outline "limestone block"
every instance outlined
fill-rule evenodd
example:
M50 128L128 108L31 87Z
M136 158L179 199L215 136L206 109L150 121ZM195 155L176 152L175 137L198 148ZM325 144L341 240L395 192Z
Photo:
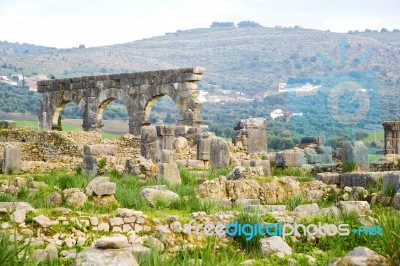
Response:
M4 149L3 163L2 166L2 172L6 174L10 172L15 173L19 173L21 169L21 159L22 157L21 152L21 148L18 146L14 146L6 145Z
M210 156L211 168L228 168L229 166L229 154L228 145L225 139L218 137L216 137L211 139Z

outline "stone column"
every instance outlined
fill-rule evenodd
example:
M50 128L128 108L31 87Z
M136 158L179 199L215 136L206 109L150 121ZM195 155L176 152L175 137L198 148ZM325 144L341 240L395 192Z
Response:
M174 126L170 126L161 125L157 126L156 125L158 139L159 141L160 146L160 150L173 150L174 135L175 131L175 127Z
M86 131L95 131L97 130L96 125L97 125L96 112L96 105L94 104L95 100L95 97L91 96L84 98L84 104L82 112L83 119L83 123L82 126L85 132Z
M385 131L385 136L384 140L385 144L385 154L400 154L400 121L387 121L382 123Z
M155 126L143 126L141 130L141 155L147 159L151 159L154 163L159 161L160 156L158 155L159 151L157 143L157 131Z
M224 139L219 137L215 137L211 139L210 160L210 164L212 169L219 168L228 168L229 166L229 153L227 141Z

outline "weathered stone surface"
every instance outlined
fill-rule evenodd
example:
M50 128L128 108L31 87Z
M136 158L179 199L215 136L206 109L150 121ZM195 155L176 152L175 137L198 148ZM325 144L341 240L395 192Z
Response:
M24 222L25 222L26 216L26 211L23 209L19 210L14 211L14 212L11 217L11 220L18 224L20 224Z
M387 172L383 175L382 182L382 189L381 193L385 195L386 194L393 192L393 193L399 190L400 188L400 171L395 171L397 172Z
M400 192L398 191L395 195L393 199L393 207L397 209L400 209Z
M99 239L95 240L94 244L96 248L103 249L117 249L126 247L128 245L128 241L127 237L123 236L110 236L108 237L102 237Z
M12 212L15 210L24 210L27 212L34 212L36 211L29 203L25 202L0 202L0 209L4 209L11 213Z
M275 161L275 165L277 166L286 167L301 167L304 163L304 154L302 151L298 150L287 150L280 152L276 153Z
M267 145L266 122L266 118L250 118L248 119L242 119L238 121L234 128L234 132L233 143L235 144L240 141L243 145L247 154L250 154L260 152L267 152Z
M80 208L86 203L87 199L87 198L86 194L80 191L79 191L71 194L66 200L67 204L74 208L80 209L78 208Z
M359 214L366 214L370 212L370 206L368 202L366 201L340 201L339 203L339 207L342 211L349 212L354 211L358 213Z
M123 225L124 223L123 219L120 217L111 217L110 219L109 217L109 222L111 227Z
M46 216L42 215L38 216L37 216L33 218L33 221L40 225L40 226L45 228L50 226L54 223Z
M150 159L154 162L158 162L159 158L159 148L157 142L158 140L157 131L156 127L152 126L145 126L142 128L141 135L141 154L144 158L149 159Z
M134 257L131 252L123 250L106 250L98 249L91 247L87 247L84 251L78 254L76 261L76 266L99 266L108 265L123 266L127 265L132 266L137 266L139 265Z
M93 156L89 155L85 155L83 158L82 164L82 168L83 174L90 176L94 176L97 175L98 167L97 163L97 159Z
M241 206L246 208L247 207L251 205L254 206L254 205L258 205L260 204L260 200L258 199L238 199L236 200L235 201L235 205Z
M319 214L320 209L318 205L319 204L314 203L310 204L300 205L295 208L294 211L306 216L314 216Z
M19 146L15 146L7 145L4 149L3 161L2 168L2 173L19 173L21 170L21 159L22 161L21 149Z
M58 127L56 122L62 107L61 103L67 101L79 102L83 103L83 127L85 131L94 131L102 128L102 115L109 99L120 99L125 105L129 114L129 132L134 135L140 135L142 126L149 124L148 117L152 107L160 96L169 95L179 107L181 120L180 124L199 127L201 123L200 112L201 108L201 104L198 100L198 93L197 86L195 82L201 80L205 68L197 67L187 68L137 73L113 75L91 76L80 78L57 79L38 82L38 91L43 93L43 101L39 112L38 112L41 129L48 130Z
M241 167L237 167L233 170L226 176L228 180L236 180L243 179L245 178L243 173L245 170L245 168Z
M338 173L329 172L326 172L322 173L318 173L315 178L317 180L321 181L326 184L334 184L339 185L340 183L340 174Z
M355 172L353 173L344 173L340 175L340 183L342 186L361 187L366 187L370 185L372 186L377 185L380 179L384 173L380 172Z
M48 201L56 206L61 206L62 204L62 195L60 193L56 192L52 192L49 196L48 199Z
M164 163L173 163L173 154L172 150L161 150L161 162Z
M187 149L188 147L188 142L186 138L179 136L175 139L174 143L174 147L177 152L181 152Z
M200 134L198 134L196 135L196 139L197 151L196 158L197 160L208 161L210 160L211 144L211 140L214 136L215 138L215 133L209 132L204 132Z
M210 167L215 169L216 168L228 168L229 166L229 154L228 145L225 139L218 137L216 137L211 139L210 156Z
M112 182L109 181L109 177L105 176L99 176L90 181L85 190L85 192L89 197L93 193L98 196L113 195L115 192L116 188L116 184Z
M168 205L172 203L172 202L180 199L179 195L167 189L154 186L155 187L146 187L141 191L141 195L149 204L154 205L156 200L159 199L164 201Z
M364 145L362 141L360 141L352 142L348 141L343 142L343 143L341 151L342 151L342 161L345 162L353 162L358 164L364 170L368 168L368 148Z
M173 151L174 135L175 128L174 126L158 125L156 126L158 139L159 150L164 150L162 149L169 150Z
M181 184L181 180L180 173L178 167L179 166L175 163L160 163L159 165L157 177L158 179L163 178L172 184Z
M91 145L84 145L83 149L84 153L84 155L95 156L114 156L117 152L117 147L116 145L106 144L93 144Z
M117 208L116 212L118 217L120 217L124 218L133 216L135 212L134 210L125 208Z
M272 236L274 237L264 238L260 240L260 251L262 256L265 257L278 253L278 255L290 255L292 254L292 250L290 246L280 237L278 236Z
M357 266L378 265L389 265L389 262L384 257L380 255L376 252L366 247L356 247L351 251L346 254L346 256L344 256L340 262L340 265Z
M248 205L250 206L246 206L245 209L250 212L254 212L264 214L268 212L282 212L286 210L286 205Z

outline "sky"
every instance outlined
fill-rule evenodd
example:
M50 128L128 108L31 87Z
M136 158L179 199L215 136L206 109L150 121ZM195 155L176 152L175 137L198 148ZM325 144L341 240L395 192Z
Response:
M28 43L60 48L78 47L81 43L88 47L108 45L124 43L160 35L171 32L196 28L208 28L213 21L227 21L237 23L244 20L249 20L257 22L266 27L298 25L305 28L346 32L350 30L380 29L385 27L389 30L400 29L400 0L280 0L276 1L264 0L140 0L0 0L0 41Z

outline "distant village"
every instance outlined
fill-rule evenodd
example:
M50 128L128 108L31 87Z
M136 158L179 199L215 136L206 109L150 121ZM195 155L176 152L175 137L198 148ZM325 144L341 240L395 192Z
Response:
M9 85L19 87L25 87L29 88L29 90L33 91L37 91L37 81L42 80L46 80L48 79L47 75L43 74L39 74L31 76L25 76L22 74L12 74L11 76L3 75L5 74L0 74L0 83L8 84Z

